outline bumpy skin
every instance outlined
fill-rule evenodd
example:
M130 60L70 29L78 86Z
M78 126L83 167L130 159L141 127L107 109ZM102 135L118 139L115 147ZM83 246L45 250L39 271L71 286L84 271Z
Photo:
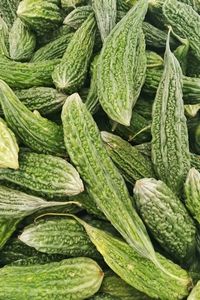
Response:
M105 144L109 154L111 158L125 179L132 184L137 180L146 177L155 177L153 166L151 160L142 155L139 151L126 141L121 138L120 137L107 132L101 132L101 136Z
M156 52L147 50L146 52L147 62L147 66L149 69L152 68L156 67L160 67L162 68L164 64L163 58L159 55Z
M192 6L193 9L198 12L200 11L200 4L199 0L179 0L179 1L189 5Z
M51 29L54 29L56 25L58 25L62 23L62 18L60 10L58 5L60 1L50 0L25 0L21 1L18 7L17 13L18 17L27 24L34 30L38 32Z
M85 182L86 189L93 198L96 203L98 208L102 211L115 228L119 231L126 241L142 255L153 260L155 259L155 253L145 228L138 215L133 207L127 188L123 179L111 160L106 150L100 137L100 134L96 124L86 107L82 102L78 94L72 94L67 100L62 111L62 120L63 124L66 148L73 163L76 166L78 171Z
M9 59L5 57L0 57L0 79L5 81L11 88L23 89L38 86L52 86L53 84L51 74L55 67L55 66L59 64L60 60L54 60L36 63L26 63L16 62Z
M14 23L10 31L9 36L9 40L10 58L17 61L29 61L32 56L35 49L36 43L36 37L34 33L30 31L30 29L18 18L17 18Z
M87 73L89 65L90 60L92 55L95 38L96 32L96 26L94 16L92 13L77 31L76 31L69 44L65 52L60 64L56 67L52 75L54 83L59 90L63 90L68 93L71 93L81 88L84 83Z
M118 297L112 296L108 294L100 293L99 293L94 296L90 298L88 299L90 300L120 300L120 298Z
M196 248L196 229L194 224L186 209L182 203L166 185L164 182L150 178L148 179L142 179L136 182L134 190L137 208L143 220L152 233L154 237L169 254L180 262L185 262L194 256Z
M26 216L30 215L35 212L41 209L56 206L60 206L64 204L61 202L47 202L43 199L34 197L15 190L0 186L0 203L1 207L0 218L0 249L16 229L17 224Z
M65 19L63 23L66 25L75 29L78 29L84 22L89 16L93 11L92 6L90 5L87 5L83 6L77 7L68 14Z
M73 35L73 33L69 33L64 35L50 42L44 46L38 49L34 54L31 60L33 62L38 62L42 61L62 58L63 54L64 54L67 47Z
M114 28L116 24L117 12L117 0L92 0L92 6L94 10L97 22L98 28L99 29L102 41L104 42L106 38L110 33L113 28Z
M149 260L139 255L134 249L124 242L101 230L95 228L81 221L90 238L104 258L109 267L127 283L138 290L155 299L168 300L175 300L182 299L187 296L192 285L191 279L185 270L184 270L179 266L157 253L156 256L160 263L168 273L164 272L157 267Z
M64 259L64 256L60 255L51 254L51 255L39 252L33 248L28 246L23 243L17 238L11 238L4 246L0 253L0 264L1 266L9 264L27 264L25 265L32 264L36 264L36 259L39 264L55 261L58 261Z
M188 209L194 218L200 223L200 174L195 168L191 168L188 174L185 184L184 188L185 192L186 200L186 205Z
M8 125L13 131L23 142L26 145L37 152L54 154L57 155L64 155L64 144L62 128L55 123L47 119L42 117L38 114L33 113L22 103L20 101L14 93L4 81L0 80L0 103L3 110L4 115Z
M176 32L177 33L182 37L184 37L188 39L190 43L190 47L193 53L196 57L198 59L200 59L200 47L199 43L200 37L200 15L190 6L184 3L182 3L176 0L166 0L163 5L163 13L166 19L166 22L171 25Z
M18 169L19 165L18 160L18 156L19 148L17 143L16 138L14 134L7 126L3 119L0 118L0 168L5 168Z
M142 23L148 7L148 4L146 0L142 0L136 4L118 24L114 28L105 42L98 61L98 94L99 100L104 110L112 120L129 127L132 114L132 109L140 93L145 78L146 66L145 45L145 41L142 29Z
M74 7L74 8L79 5L83 5L87 3L87 0L61 0L61 4L63 8L67 8Z
M185 103L192 104L198 104L200 101L200 78L195 78L184 76L183 77L183 98ZM154 68L150 69L147 69L146 78L144 87L144 91L149 94L155 94L156 91L158 87L162 74L162 69Z
M0 17L0 55L4 55L8 57L9 56L8 51L8 42L9 32L8 27L4 20Z
M81 256L93 258L95 259L100 257L100 256L95 247L90 240L85 231L83 227L74 219L65 217L61 218L57 218L53 217L55 218L50 218L36 222L25 228L19 238L22 242L31 247L33 247L37 250L44 253L53 254L61 254L65 255L69 257L77 257Z
M4 169L0 170L0 180L5 180L16 185L21 187L23 189L38 195L51 197L58 196L70 196L78 194L84 190L83 184L76 169L73 166L63 159L53 156L49 155L39 154L28 152L21 152L19 158L19 163L20 167L18 170Z
M186 119L184 115L184 104L182 98L182 72L178 61L170 50L169 43L169 38L168 38L164 62L164 70L158 88L153 106L151 131L152 135L152 161L155 167L156 172L159 178L163 181L176 193L180 193L190 167L190 159L189 150L188 135Z
M67 97L64 93L60 93L55 89L47 87L33 87L29 89L15 90L15 94L19 99L28 109L32 111L36 110L40 112L42 115L46 115L50 113L58 111L61 108L65 101Z
M200 300L200 280L195 287L193 289L191 293L187 299L190 300Z
M17 16L16 15L17 8L20 1L21 0L1 0L0 3L0 15L4 20L10 29L12 27L13 23Z
M103 277L103 272L96 262L88 258L74 258L72 259L68 259L43 265L23 266L6 266L0 270L0 275L2 279L0 285L0 298L6 298L10 300L26 300L30 298L37 300L45 299L48 300L62 299L79 300L85 299L92 296L94 294L99 290Z
M151 298L129 285L114 273L110 272L111 273L105 273L105 276L101 287L100 292L107 294L105 295L110 295L114 297L118 297L119 299L128 300L150 300Z

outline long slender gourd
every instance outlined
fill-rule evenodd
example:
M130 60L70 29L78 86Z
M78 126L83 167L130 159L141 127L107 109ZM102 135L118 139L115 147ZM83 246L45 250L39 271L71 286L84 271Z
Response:
M38 300L45 297L46 300L64 299L77 300L82 300L92 296L99 290L103 277L103 272L96 262L88 258L71 258L58 262L54 262L43 265L21 266L6 266L0 270L0 276L2 279L0 283L0 298L5 299L5 297L10 300L28 300L31 294L32 299Z
M9 32L8 27L4 20L0 16L0 55L7 56L9 56L8 50L8 46Z
M182 73L180 65L173 53L170 50L169 41L170 31L169 33L166 48L164 63L164 70L158 88L153 106L151 131L152 133L152 161L155 167L156 172L159 178L163 181L176 193L180 193L190 167L190 160L188 136L186 119L184 115L184 104L182 98Z
M83 6L77 7L68 14L64 20L63 24L67 25L70 27L75 28L73 29L78 29L89 16L93 11L93 9L91 5L87 5Z
M0 248L2 248L6 242L10 237L16 229L17 224L25 217L32 214L37 211L41 209L53 207L66 205L66 202L48 202L40 198L35 197L16 190L10 189L0 185L0 205L1 209L0 216Z
M68 218L64 217L56 218L54 217L43 220L40 220L24 228L22 234L18 237L21 241L30 247L32 247L41 252L49 254L60 254L65 255L69 257L77 257L81 256L96 259L101 258L95 247L90 240L82 226L78 222L72 218Z
M36 46L36 37L34 33L28 28L26 24L25 24L18 18L17 18L14 23L10 31L9 36L9 48L10 58L17 61L26 61L30 60L32 56Z
M110 118L118 123L119 123L129 127L132 114L132 109L138 98L145 79L146 66L145 45L144 35L142 29L142 23L148 8L148 4L146 0L143 0L138 2L114 28L106 40L104 44L99 58L98 67L98 78L97 83L99 100L103 109L107 113Z
M97 22L98 28L99 29L102 41L104 42L107 37L115 26L116 25L117 11L117 0L92 0L92 6L94 10Z
M200 223L200 175L199 171L194 168L191 168L188 174L184 187L185 195L186 199L185 203L188 209L194 218Z
M135 200L138 211L144 222L160 245L173 257L179 262L186 263L190 260L194 259L196 248L196 228L194 223L180 199L170 190L164 182L151 178L145 178L137 181L134 190Z
M110 156L113 161L122 174L126 181L130 182L132 184L137 180L146 177L155 177L153 166L151 160L142 155L139 151L126 141L116 135L112 134L108 132L101 132L101 137L104 142Z
M68 93L71 93L81 88L85 81L90 61L93 51L94 44L96 33L96 26L95 19L93 13L92 13L75 33L70 42L64 54L60 64L56 67L52 75L54 83L59 90L63 90Z
M199 42L200 36L200 15L190 6L186 4L176 0L165 0L162 8L163 14L166 20L166 22L172 26L174 31L180 35L180 36L188 39L190 43L190 47L194 55L195 55L197 59L200 59L200 46L198 40Z
M16 138L14 134L8 127L4 120L0 118L0 168L6 168L17 169L19 168L18 157L19 148L17 142Z
M35 63L26 63L16 62L0 55L0 79L5 81L11 88L22 89L39 86L52 86L53 83L51 75L55 67L59 64L60 60L53 60Z
M88 192L93 198L97 205L114 227L115 227L128 243L142 255L157 263L154 250L145 228L133 206L124 181L122 177L111 160L106 150L100 137L100 133L95 122L80 98L78 94L73 94L67 99L62 111L62 118L66 148L69 154L71 160L76 167L81 176L86 183L85 187Z
M10 29L12 27L13 23L17 16L16 11L17 13L17 8L20 1L21 0L1 0L0 3L0 15L4 20Z
M55 112L60 110L60 109L64 103L67 97L66 95L57 91L56 89L48 87L33 87L29 89L14 90L15 94L19 99L28 109L32 111L36 110L40 112L40 114L45 115Z
M39 115L32 112L21 102L10 88L4 81L0 80L0 103L3 110L4 115L8 125L13 131L23 142L26 145L37 152L53 154L62 156L64 153L64 144L62 128L55 123Z
M79 221L84 227L91 240L103 257L108 266L119 276L126 282L133 287L142 292L155 299L168 300L176 300L183 299L188 295L192 285L191 279L187 272L179 266L157 253L156 254L157 258L168 272L164 272L149 260L143 257L136 251L126 243L106 232L96 228L79 219Z
M19 157L19 164L20 166L18 170L4 169L0 169L0 180L3 180L9 183L12 183L24 190L40 196L49 196L47 197L63 196L63 197L76 195L80 193L84 190L83 184L78 173L74 167L65 160L61 158L49 155L39 154L34 153L30 152L21 151Z

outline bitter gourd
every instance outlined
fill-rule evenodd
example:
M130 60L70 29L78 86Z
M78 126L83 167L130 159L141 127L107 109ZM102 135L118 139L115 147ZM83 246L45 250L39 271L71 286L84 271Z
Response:
M173 53L171 52L169 44L169 37L168 37L164 61L164 70L158 88L153 106L151 131L152 133L152 161L159 179L163 180L175 193L180 193L190 167L189 145L186 119L184 115L184 104L182 98L182 73L180 65Z
M18 170L4 169L0 169L0 180L4 180L10 183L12 183L20 187L21 189L26 190L34 194L42 196L48 196L48 197L77 195L84 190L83 184L78 173L74 167L66 161L64 159L49 155L39 154L33 153L31 152L21 151L19 157L19 164L20 166Z
M8 300L27 300L31 297L36 300L43 298L47 300L63 299L80 300L93 296L99 289L103 278L103 272L96 262L88 258L72 258L64 260L60 262L54 262L43 265L23 266L5 266L0 271L0 275L2 279L0 285L0 298L5 298L5 294Z
M36 46L36 37L34 33L18 18L17 18L14 23L10 31L9 36L9 48L10 58L17 61L29 61L32 56Z
M7 126L3 119L0 118L0 168L6 168L17 169L19 168L18 157L19 148L14 134Z
M132 109L140 93L145 77L146 67L145 44L144 35L142 31L142 23L148 8L148 4L146 0L143 0L138 2L114 28L104 44L99 58L98 67L98 78L97 83L99 100L104 110L112 120L129 127L132 114Z
M40 198L35 197L16 190L10 189L0 185L0 204L1 208L0 217L0 248L2 248L5 243L15 230L18 223L25 217L41 209L57 206L61 206L66 205L66 202L48 202Z
M191 278L184 269L157 253L156 254L157 258L168 272L168 274L162 271L149 260L140 255L131 247L123 241L120 240L107 233L88 224L79 219L80 222L84 227L91 240L97 248L97 249L102 255L108 266L119 276L130 285L140 291L155 299L168 300L175 300L182 299L187 296L192 286Z
M42 61L62 58L63 55L73 35L73 33L68 33L50 42L44 46L38 49L34 54L31 60L31 62L38 62Z
M59 1L51 0L24 0L22 1L21 1L18 7L17 12L18 17L27 24L34 30L38 32L53 29L57 26L62 23L62 17L60 9L58 5L59 5Z
M196 249L196 229L194 224L186 209L182 203L170 189L166 185L164 182L156 180L152 178L146 178L137 181L134 190L134 194L135 196L137 209L143 220L152 233L154 237L169 254L180 262L185 262L194 257Z
M187 299L188 300L200 300L200 281L199 281L196 286L195 286Z
M185 191L186 201L186 205L188 209L194 218L200 223L200 174L195 168L191 168L188 174L185 184Z
M60 60L53 60L35 63L26 63L16 62L0 55L0 79L5 81L11 88L24 89L32 87L41 86L52 86L53 84L51 75L55 67L59 64Z
M92 12L93 14L93 10L91 5L87 5L83 6L77 7L68 14L64 20L64 24L75 29L78 29L84 22L89 16Z
M160 67L162 68L164 64L163 58L159 55L156 52L147 50L146 52L147 62L147 67L149 68Z
M137 180L146 177L155 177L153 166L150 159L143 156L139 151L126 141L116 135L106 132L101 132L101 136L105 144L109 154L111 158L125 179L132 184Z
M0 3L0 15L4 20L10 29L12 27L13 23L17 16L17 8L20 1L21 0L1 0Z
M74 7L74 8L79 5L83 5L88 1L84 0L61 0L61 4L63 8L67 8Z
M28 109L32 111L36 110L40 112L42 115L46 115L57 111L61 108L65 101L67 97L65 94L59 93L56 89L45 87L33 87L29 89L15 90L15 94L19 99Z
M137 250L140 254L152 260L156 263L155 258L155 253L152 245L145 228L133 206L124 181L122 177L111 160L106 150L100 137L100 134L96 124L86 107L82 102L78 94L73 94L67 99L62 111L62 118L66 148L73 163L77 168L78 171L85 182L85 186L88 193L92 196L98 207L104 214L111 223L131 246Z
M176 0L166 0L163 5L162 10L167 22L172 26L174 31L181 36L188 39L190 43L190 47L193 53L196 57L198 59L200 59L200 46L198 40L199 42L200 36L200 15L190 6L184 3L182 3Z
M9 264L11 266L24 266L39 265L37 264L42 265L53 262L58 262L66 258L66 257L55 255L48 255L43 253L39 253L39 255L34 256L21 259L15 261Z
M55 123L49 120L31 112L17 97L14 93L4 81L0 80L0 103L2 107L4 115L9 126L13 131L23 142L26 145L37 152L54 154L57 155L57 154L62 156L64 153L64 147L63 132L61 127Z
M84 83L87 73L90 60L92 55L95 38L96 32L96 26L94 16L92 13L82 25L75 33L70 42L64 54L60 64L56 67L52 75L54 83L59 90L63 90L67 92L71 93L82 87Z
M92 0L92 6L94 10L97 22L98 28L99 29L102 41L104 42L107 37L115 26L116 25L117 11L117 0Z
M9 56L8 51L8 38L9 34L8 27L4 20L0 17L0 55L2 55Z
M91 300L120 300L120 298L118 297L112 296L108 294L99 293L94 296L88 299Z
M56 218L54 217L43 220L40 220L24 228L22 233L19 237L20 240L27 245L34 248L39 251L44 253L53 254L60 254L65 255L69 257L77 257L81 256L96 259L101 258L95 247L90 240L82 226L75 220L71 218Z

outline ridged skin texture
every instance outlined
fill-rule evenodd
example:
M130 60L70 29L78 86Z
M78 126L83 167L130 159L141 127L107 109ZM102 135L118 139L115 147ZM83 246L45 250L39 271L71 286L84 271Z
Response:
M175 193L179 194L182 188L188 172L190 168L190 162L189 147L187 126L186 119L184 115L184 104L182 98L182 71L179 63L169 48L169 38L168 38L164 62L164 70L158 88L153 106L151 131L152 133L152 161L159 179L165 182Z
M37 259L37 262L41 264L42 263L61 260L64 258L62 255L58 255L52 254L51 255L39 252L33 248L26 245L17 238L11 238L6 244L0 252L0 265L2 266L8 264L35 264Z
M9 266L5 267L0 270L0 276L2 279L0 283L0 299L19 300L25 300L29 299L40 300L44 299L47 300L64 300L62 299L71 300L81 300L90 297L99 290L103 277L103 272L96 262L88 258L75 258L71 259L68 259L43 265L24 266Z
M192 7L195 11L200 12L200 1L198 0L179 0L179 1L189 5L192 6Z
M195 168L191 168L188 174L185 184L184 188L185 192L186 200L186 205L188 209L194 218L200 223L200 173Z
M16 18L16 13L18 5L20 1L21 0L1 0L0 3L0 15L4 20L10 29L12 27L13 23Z
M146 66L145 45L144 35L142 29L142 23L148 7L148 4L146 0L142 0L136 4L118 24L114 28L104 43L98 62L98 96L102 107L111 119L126 126L129 126L132 114L132 109L139 95L145 79Z
M117 11L117 0L92 0L92 6L94 10L97 22L98 28L99 29L102 41L104 42L107 37L115 26L116 25Z
M51 42L40 48L35 52L31 60L31 62L39 62L47 60L57 59L62 58L63 54L64 54L69 43L73 35L73 33L69 33L65 35L63 35L60 37Z
M93 11L92 6L90 5L87 5L83 6L77 7L68 14L64 20L64 24L69 26L75 29L78 29L84 22L89 16Z
M65 101L67 97L64 93L59 93L56 89L47 87L33 87L29 89L15 90L15 94L19 99L28 109L32 111L36 110L40 112L42 115L46 115L50 113L58 111L61 108Z
M94 296L88 299L91 300L120 300L120 298L118 297L112 296L108 294L99 293Z
M192 9L192 7L184 3L182 3L176 0L166 0L163 6L163 13L166 19L167 23L171 25L175 31L177 33L182 37L184 37L188 39L190 43L190 47L193 53L196 57L198 59L200 59L200 46L199 42L200 38L200 15Z
M187 299L188 300L200 300L200 280L195 287L193 289L191 293Z
M17 170L4 169L0 170L0 180L5 180L18 186L22 189L41 196L46 196L50 197L59 196L70 196L78 194L84 190L83 184L76 169L64 159L49 155L39 154L28 152L21 152L19 158L19 162L20 168Z
M65 255L69 257L77 257L81 256L93 258L95 259L100 257L95 247L91 242L83 227L75 220L71 218L63 217L65 218L54 218L56 217L44 220L39 220L38 222L34 223L27 227L25 227L22 233L19 237L20 240L27 245L34 248L39 251L44 253L53 254L61 254Z
M19 165L18 160L18 156L19 148L17 143L16 138L14 134L7 126L3 119L0 118L0 168L5 168L18 169Z
M8 27L4 20L0 17L0 55L2 55L9 56L8 51L8 42L9 32Z
M162 68L164 64L163 58L159 55L156 52L147 50L146 52L147 62L147 66L149 69L152 68L156 67L160 67Z
M14 93L4 81L0 80L0 103L3 110L4 115L8 125L24 144L37 152L53 154L62 156L65 153L64 148L63 132L61 127L55 123L49 120L31 112L17 97Z
M185 262L194 256L196 248L196 229L192 219L189 215L185 207L182 203L166 185L164 182L156 180L152 178L137 180L134 190L134 194L135 196L137 209L147 227L150 229L154 237L169 254L180 262Z
M63 90L68 93L71 93L81 88L84 83L87 73L90 61L92 55L95 38L96 32L96 26L94 16L92 13L88 18L82 25L75 33L70 42L65 52L60 64L56 67L52 75L54 83L59 90Z
M119 277L115 274L111 272L112 273L105 273L105 275L100 291L101 292L112 296L119 297L119 299L128 300L150 300L151 298L129 285Z
M184 270L179 266L157 253L156 256L160 263L171 275L167 274L158 268L149 260L139 255L134 249L124 242L103 231L95 228L81 221L90 238L104 258L105 261L112 270L126 282L133 287L142 292L155 299L168 300L175 300L182 299L187 296L192 285L191 279L185 270Z
M31 27L34 30L38 32L45 29L45 30L54 29L56 25L58 25L62 23L62 18L59 7L58 5L59 1L51 0L24 0L22 1L21 1L18 7L17 13L18 17Z
M98 109L100 104L99 104L97 88L98 67L98 63L99 55L96 55L91 65L91 79L90 86L86 101L85 100L85 104L87 108L90 112L92 114L94 114Z
M153 166L151 160L142 155L139 151L126 141L119 137L108 132L101 132L101 137L105 144L109 154L111 158L125 179L132 184L137 180L146 177L155 177Z
M111 160L106 150L100 137L100 133L95 122L85 106L82 102L78 94L73 94L67 99L62 111L62 118L65 140L65 144L71 160L77 169L85 183L86 191L92 196L98 207L112 224L130 245L137 250L140 254L153 260L155 256L154 250L145 228L139 217L134 209L124 181L122 177Z
M18 18L17 18L14 23L10 31L9 36L9 46L10 58L17 61L29 61L32 56L35 49L36 43L36 37L34 33L30 31L30 29Z
M51 74L55 67L59 64L60 60L54 60L36 63L26 63L16 62L9 59L5 57L0 57L0 79L5 81L11 88L23 89L38 86L52 86L53 84Z
M183 98L185 103L190 104L195 104L200 103L200 78L195 78L191 77L183 76ZM144 91L147 93L151 94L155 94L156 91L158 87L162 74L162 69L154 68L150 69L147 69L146 78L144 87Z
M65 8L74 7L74 8L79 5L83 5L87 3L87 0L61 0L61 4L63 8Z

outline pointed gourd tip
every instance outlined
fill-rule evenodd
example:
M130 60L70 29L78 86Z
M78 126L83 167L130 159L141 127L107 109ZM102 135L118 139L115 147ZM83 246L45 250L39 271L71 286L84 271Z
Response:
M101 134L100 132L102 140L105 142L107 142L109 139L110 133L105 131L101 131Z

